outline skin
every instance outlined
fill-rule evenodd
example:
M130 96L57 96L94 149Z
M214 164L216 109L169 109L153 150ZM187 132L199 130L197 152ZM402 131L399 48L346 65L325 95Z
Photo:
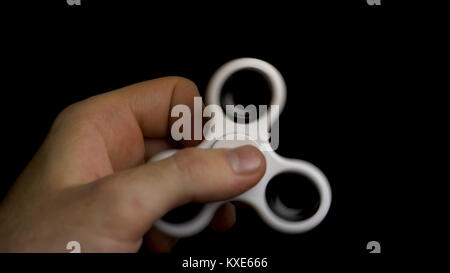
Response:
M140 83L89 98L68 107L60 113L54 122L47 137L33 158L15 182L10 191L0 205L0 252L68 252L65 248L68 241L79 241L82 252L137 252L144 242L155 252L169 252L179 239L170 237L152 227L153 223L173 208L191 202L208 202L224 200L240 194L255 185L265 173L265 160L260 151L253 147L245 146L233 150L223 149L204 150L189 147L198 143L192 142L175 143L179 147L187 147L169 158L154 163L146 163L151 156L160 151L173 147L174 143L170 140L170 126L174 120L170 118L170 110L174 105L185 104L193 109L193 96L200 96L194 82L178 77L168 77ZM229 229L235 221L235 212L233 204L227 203L218 210L211 224L215 230L222 231Z

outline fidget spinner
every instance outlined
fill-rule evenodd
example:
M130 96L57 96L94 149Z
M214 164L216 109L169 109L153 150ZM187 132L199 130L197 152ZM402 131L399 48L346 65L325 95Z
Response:
M272 127L277 121L286 101L286 89L284 79L278 70L270 64L262 60L250 58L242 58L228 62L218 69L212 77L208 85L206 93L206 105L220 105L221 91L226 81L233 73L245 69L253 70L263 75L269 83L271 91L271 105L279 105L279 111L274 111L270 108L248 124L238 123L231 117L222 112L222 118L228 122L234 122L233 126L227 126L222 136L207 137L197 148L209 149L216 148L234 148L245 145L252 145L258 148L265 156L266 164L266 170L264 175L256 185L244 193L229 200L204 204L200 210L193 218L181 223L172 223L161 219L154 223L156 227L167 234L177 237L186 237L194 235L202 231L209 224L218 208L226 202L239 201L251 206L268 226L278 231L291 234L300 233L313 229L322 221L328 212L331 202L331 191L329 183L325 175L316 167L310 163L302 160L285 158L277 154L272 148L268 140L269 131L261 134L256 138L246 134L243 126L248 126L252 123L259 123L266 122L266 128L269 120ZM271 180L280 175L285 173L298 175L307 178L315 190L319 201L313 212L309 213L306 217L294 217L300 212L283 203L277 196L273 198L267 198L267 193L269 189ZM167 150L156 155L149 161L157 161L173 155L178 150ZM214 134L208 128L205 133ZM305 197L299 192L294 192L299 196Z

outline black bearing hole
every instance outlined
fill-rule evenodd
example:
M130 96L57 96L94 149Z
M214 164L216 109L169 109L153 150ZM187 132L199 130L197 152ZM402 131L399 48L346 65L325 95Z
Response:
M198 203L191 203L184 205L174 209L170 211L165 215L161 219L167 222L177 224L186 222L192 219L200 213L204 206L204 204Z
M247 69L234 72L225 82L221 91L220 100L222 109L226 114L226 105L242 105L244 109L249 111L245 111L237 109L234 113L227 113L228 117L238 123L248 123L256 119L263 114L265 111L260 112L259 105L265 105L269 109L272 98L272 94L270 84L263 75L258 72ZM256 115L249 114L251 108L245 108L250 105L254 105L256 110Z
M290 172L279 174L272 178L266 189L266 198L269 206L276 215L288 221L299 221L307 219L314 215L317 211L320 203L320 196L318 191L310 179L301 174Z

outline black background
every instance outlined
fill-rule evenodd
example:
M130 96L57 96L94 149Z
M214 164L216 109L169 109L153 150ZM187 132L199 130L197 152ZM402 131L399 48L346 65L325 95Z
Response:
M287 83L288 101L280 119L280 145L277 152L283 156L304 159L317 165L329 178L333 194L332 206L326 219L315 230L299 235L284 235L269 229L250 209L238 209L237 224L227 233L218 233L208 230L197 236L180 241L174 250L174 257L194 255L270 257L276 266L287 265L297 267L302 257L339 257L380 260L367 252L367 241L375 240L381 243L382 257L395 256L401 247L401 238L404 233L396 224L404 220L399 207L398 187L412 181L404 181L405 158L410 154L408 133L416 119L415 104L417 97L410 87L420 84L414 67L419 57L411 47L414 40L410 33L417 31L403 15L408 12L382 0L382 6L368 6L365 1L315 1L263 3L252 1L247 2L183 3L172 2L139 4L129 1L82 1L81 7L69 6L63 1L21 2L1 12L14 16L3 17L2 60L2 87L3 157L8 159L3 171L2 194L6 192L40 145L56 115L68 105L91 96L141 81L169 75L183 76L195 81L202 94L212 73L225 62L238 57L256 57L273 64L283 75ZM173 259L164 255L163 261Z

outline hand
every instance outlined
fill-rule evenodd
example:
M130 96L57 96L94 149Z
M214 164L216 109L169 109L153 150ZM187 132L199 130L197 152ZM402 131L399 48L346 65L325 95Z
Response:
M174 105L185 104L193 109L193 96L199 96L197 88L191 81L176 77L168 77L140 83L93 97L71 105L59 114L44 142L17 180L0 206L0 252L68 252L65 248L68 241L79 241L82 252L137 252L144 240L152 250L162 252L169 251L177 239L172 238L153 228L152 224L173 208L191 202L209 202L228 199L249 189L258 182L265 173L265 160L259 150L248 145L232 150L186 148L169 158L153 163L146 163L151 156L160 151L171 148L169 135L171 123L170 110ZM218 230L228 229L235 221L234 206L226 203L216 214L212 224ZM182 146L190 146L193 142L183 142Z

